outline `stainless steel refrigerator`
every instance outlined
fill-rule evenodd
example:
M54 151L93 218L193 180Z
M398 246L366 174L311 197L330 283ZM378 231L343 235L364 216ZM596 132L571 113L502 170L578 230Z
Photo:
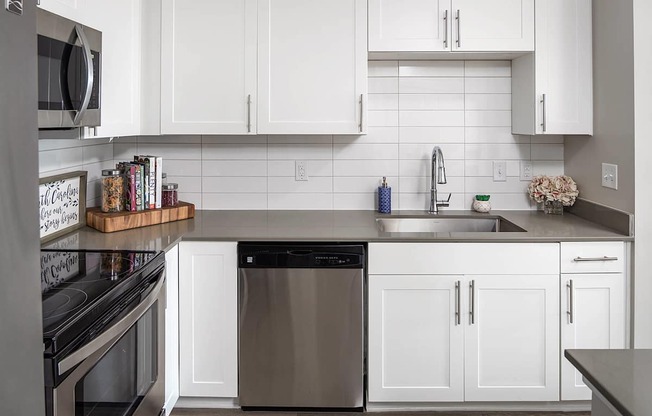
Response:
M24 0L22 16L6 11L6 4L18 9L21 2L3 0L0 4L0 285L0 366L3 375L0 381L0 414L33 416L44 415L43 353L39 254L38 179L36 0Z

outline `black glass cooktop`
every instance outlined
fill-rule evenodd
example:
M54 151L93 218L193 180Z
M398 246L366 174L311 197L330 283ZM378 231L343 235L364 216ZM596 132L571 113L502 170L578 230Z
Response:
M164 265L164 256L155 252L117 251L58 251L42 250L41 255L41 280L44 340L47 352L53 353L70 342L87 328L104 316L125 296L151 275L154 270Z

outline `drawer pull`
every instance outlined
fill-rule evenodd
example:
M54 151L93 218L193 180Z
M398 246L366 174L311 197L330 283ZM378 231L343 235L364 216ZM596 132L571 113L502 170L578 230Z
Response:
M584 258L579 256L573 259L574 262L592 262L611 261L617 261L619 257L608 257L610 256Z

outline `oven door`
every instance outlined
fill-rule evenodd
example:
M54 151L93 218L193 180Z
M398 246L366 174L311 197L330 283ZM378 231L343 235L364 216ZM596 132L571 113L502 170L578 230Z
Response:
M164 404L164 367L165 353L164 349L165 283L164 272L161 273L152 290L135 299L100 335L56 364L61 375L73 369L56 388L46 388L47 416L121 416L160 415Z

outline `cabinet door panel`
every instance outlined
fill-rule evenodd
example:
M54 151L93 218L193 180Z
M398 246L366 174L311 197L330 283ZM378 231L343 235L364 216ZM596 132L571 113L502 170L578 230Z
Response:
M450 10L451 0L369 0L369 51L443 51L450 50L451 28L452 19Z
M162 117L161 124L162 134L246 134L250 131L255 132L256 72L256 0L251 0L164 0L162 10L161 107ZM247 105L249 94L253 103Z
M165 338L165 402L164 407L168 414L171 413L174 406L179 397L179 301L178 297L179 289L179 251L176 245L166 253L166 287Z
M366 88L367 83L366 0L259 0L258 28L259 126L258 132L262 134L333 134L360 133L361 107L366 108ZM360 104L361 95L364 102Z
M369 402L452 401L462 401L464 397L463 384L463 324L456 325L455 317L456 305L456 283L462 278L451 276L370 275L369 283Z
M237 396L237 243L208 243L182 242L180 246L179 322L180 332L180 396L219 397L225 398Z
M625 315L624 276L620 273L612 274L562 275L561 286L561 296L562 376L561 400L591 400L591 391L584 383L581 375L569 361L562 356L565 349L612 349L625 347ZM572 309L571 306L571 283L572 287Z
M473 323L469 313L466 331L466 401L553 401L559 399L559 373L558 292L557 287L558 275L536 276L467 276L469 295L474 300Z
M537 134L592 134L593 128L592 34L592 13L591 0L549 0L536 2L537 20L536 39L536 85L538 105L537 118ZM546 124L544 133L543 124L544 110ZM545 93L545 109L542 101Z
M452 0L453 26L453 51L534 51L534 0Z

